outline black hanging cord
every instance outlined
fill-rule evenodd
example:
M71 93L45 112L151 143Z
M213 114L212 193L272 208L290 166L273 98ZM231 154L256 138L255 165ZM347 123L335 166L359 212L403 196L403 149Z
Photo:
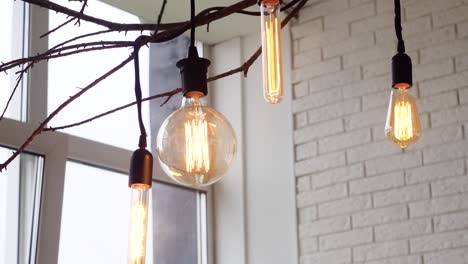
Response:
M137 105L138 115L138 119L140 131L139 148L146 148L147 144L146 138L147 136L142 116L142 93L140 80L139 57L139 52L142 40L147 36L140 36L135 40L133 56L134 58L135 83L135 94Z
M191 11L191 19L190 17L191 25L191 32L190 38L191 36L190 43L190 47L195 47L195 20L194 22L195 16L195 0L191 0L191 7L190 5Z
M401 17L401 13L400 0L394 0L395 12L395 27L396 35L398 40L398 44L397 49L398 53L405 53L405 47L402 35Z

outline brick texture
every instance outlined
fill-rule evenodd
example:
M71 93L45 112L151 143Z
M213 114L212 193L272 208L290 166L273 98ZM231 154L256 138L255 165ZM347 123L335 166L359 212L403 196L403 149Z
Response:
M407 51L413 62L413 87L410 91L416 98L423 130L422 135L418 142L403 151L385 139L384 130L391 85L391 58L395 53L396 39L394 31L393 0L315 0L309 2L292 24L293 54L292 76L293 94L292 118L294 125L296 192L300 263L305 264L464 264L468 263L468 20L468 0L402 0L403 33Z

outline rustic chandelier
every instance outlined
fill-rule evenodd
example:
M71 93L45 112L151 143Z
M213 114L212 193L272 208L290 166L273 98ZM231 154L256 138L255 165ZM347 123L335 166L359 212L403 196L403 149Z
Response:
M47 131L56 131L84 124L132 106L137 105L140 134L138 149L134 151L130 162L129 181L128 185L131 190L131 203L129 237L129 263L145 263L149 197L152 183L153 156L147 149L147 135L142 116L142 102L159 98L166 98L166 103L174 94L182 93L184 97L182 107L167 118L160 129L157 139L157 157L165 172L175 181L188 186L208 186L219 180L228 170L236 154L236 138L232 127L227 119L219 112L203 104L201 98L208 94L207 83L238 73L247 74L251 65L262 55L263 83L263 92L265 100L271 104L278 104L284 96L281 41L281 30L309 0L293 0L283 5L280 0L244 0L227 7L212 7L195 14L195 0L191 0L190 21L165 24L161 23L167 0L163 1L156 24L123 24L111 22L85 14L87 0L81 0L83 5L80 11L75 11L58 4L45 0L21 0L24 2L68 15L69 19L61 25L45 34L50 34L71 22L78 23L82 20L106 27L106 30L81 35L57 45L42 53L1 64L0 71L4 72L17 67L21 67L16 85L3 113L4 114L16 90L25 74L38 62L86 52L113 48L132 47L134 52L130 56L72 96L55 109L30 135L18 149L4 162L0 166L0 171L4 170L19 154L26 150L35 137ZM212 77L206 76L210 61L200 57L194 44L196 27L203 26L235 13L260 17L261 47L243 64L236 68ZM411 58L405 52L405 47L402 35L400 0L394 0L395 8L395 29L398 42L397 53L392 59L392 89L385 129L386 137L403 149L417 141L421 134L421 127L415 99L406 91L413 86ZM116 108L79 122L58 127L48 127L48 123L62 110L82 95L134 60L135 78L135 102ZM190 29L191 43L187 57L176 64L181 73L182 87L168 92L142 98L139 71L139 49L150 43L159 43L173 39L183 34ZM87 42L80 44L71 44L79 40L116 31L152 31L151 35L142 35L134 41ZM247 11L246 9L259 4L260 12ZM290 12L281 21L281 10Z

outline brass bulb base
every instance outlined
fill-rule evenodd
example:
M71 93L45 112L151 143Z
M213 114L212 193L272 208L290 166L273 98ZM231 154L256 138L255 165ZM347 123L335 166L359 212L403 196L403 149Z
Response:
M281 1L279 0L258 0L257 3L259 5L263 4L264 5L275 6L281 4Z

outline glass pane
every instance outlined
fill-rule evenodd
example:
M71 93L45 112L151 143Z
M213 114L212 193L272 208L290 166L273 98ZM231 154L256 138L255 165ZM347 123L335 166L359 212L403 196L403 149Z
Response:
M44 161L43 157L25 153L11 163L6 171L0 173L0 263L14 263L25 264L35 263L36 248L38 231L43 169ZM4 160L11 155L11 150L6 148L0 147L0 159Z
M127 264L127 246L130 204L130 190L127 186L128 182L128 175L74 162L67 162L64 192L58 264L65 264L83 263L92 264L111 263L115 264ZM157 182L153 182L152 199L150 203L153 212L150 216L148 229L147 262L161 264L167 263L206 264L206 199L204 193Z
M175 186L164 184L155 184L153 187L153 207L154 229L153 241L154 247L155 263L162 264L180 263L189 264L206 264L206 198L205 194L200 192Z
M59 253L59 263L68 264L95 264L102 263L123 264L127 263L127 246L130 204L130 192L127 175L74 162L67 162L62 213Z
M1 63L6 63L18 58L26 55L23 48L28 45L24 45L25 39L23 36L25 31L23 18L24 16L24 3L16 1L0 1L0 26L1 24L0 33L2 36L2 41L0 41L0 59ZM0 74L0 115L2 114L12 92L16 84L18 75L14 74L20 69L18 66L7 71L7 74ZM5 114L6 117L18 120L24 119L21 115L25 113L22 107L23 87L24 81L19 84L8 108ZM27 80L26 75L23 80Z
M51 112L67 99L127 58L133 52L129 47L81 53L74 55L49 61L48 82L49 87L48 102L48 112ZM125 67L105 80L65 108L49 125L54 126L59 126L83 120L114 108L134 101L134 80L133 61ZM63 131L64 132L89 139L131 150L137 149L139 133L136 108L132 107L95 121ZM102 17L123 23L139 23L139 19L135 16L105 4L98 1L89 1L86 13ZM49 46L51 47L82 34L104 30L105 28L83 21L80 27L70 23L63 28L55 32L49 36ZM71 44L74 44L105 40L117 41L122 40L133 41L141 32L121 32L101 35L79 40ZM144 97L148 96L148 49L144 46L140 52L140 71L141 83ZM68 19L64 16L50 11L49 22L49 27L53 29ZM76 9L81 9L81 2L75 1L62 0L57 2ZM144 102L143 111L149 135L149 122L148 105Z

